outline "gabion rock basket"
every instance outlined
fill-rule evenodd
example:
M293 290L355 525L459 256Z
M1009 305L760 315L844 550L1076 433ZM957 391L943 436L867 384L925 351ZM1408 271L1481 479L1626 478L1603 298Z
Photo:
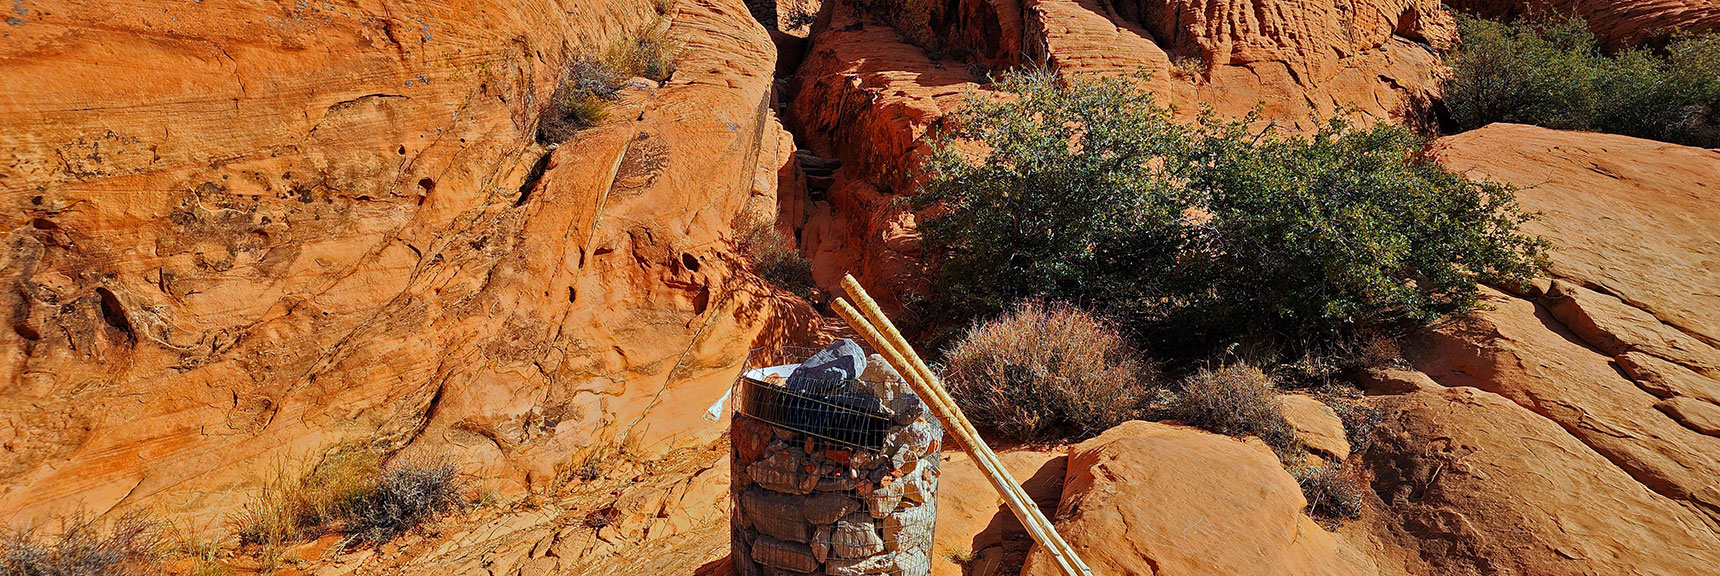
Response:
M786 384L792 372L817 349L754 350L731 391L735 409L731 420L732 472L731 558L736 576L803 574L925 576L930 573L936 493L943 430L917 397L889 371L869 370L859 380L810 382L800 378L792 391ZM874 354L870 364L884 361Z

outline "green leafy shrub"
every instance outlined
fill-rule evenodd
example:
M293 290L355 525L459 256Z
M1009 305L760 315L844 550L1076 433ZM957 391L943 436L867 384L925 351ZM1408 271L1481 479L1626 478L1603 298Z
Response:
M1300 486L1307 502L1305 511L1315 518L1328 521L1334 527L1345 519L1355 519L1360 517L1364 498L1364 488L1354 479L1335 466L1296 466L1289 470Z
M1700 146L1720 146L1720 34L1675 37L1664 51L1633 47L1605 55L1581 18L1541 19L1505 23L1459 16L1460 43L1448 58L1453 74L1443 82L1444 102L1459 130L1469 130L1494 122L1526 123L1552 128L1607 132Z
M1171 414L1180 422L1216 433L1232 436L1256 436L1282 456L1294 454L1300 449L1293 429L1280 410L1273 384L1269 377L1255 366L1236 364L1213 370L1203 368L1184 382L1182 391L1171 407Z
M1094 435L1137 415L1149 395L1156 378L1150 367L1139 363L1139 355L1113 326L1073 306L1025 301L1001 317L973 325L948 352L946 377L953 397L974 422L1024 442L1060 437L1084 437Z
M1335 119L1308 136L1249 130L1251 121L1179 123L1153 97L1122 79L1055 78L1031 73L1007 75L994 86L1004 98L972 97L932 145L925 185L914 200L927 214L922 229L938 271L939 296L958 312L985 316L1022 297L1081 302L1121 319L1164 351L1204 354L1220 343L1259 339L1283 343L1289 353L1303 343L1373 332L1385 325L1423 321L1470 309L1478 302L1477 279L1524 282L1540 264L1544 242L1521 233L1522 214L1509 187L1468 181L1421 155L1427 143L1406 129L1384 124L1354 129Z
M46 537L30 529L12 531L0 540L0 573L9 576L139 576L157 573L164 547L159 523L140 513L130 513L120 517L104 530L97 520L78 513L61 520L59 533Z

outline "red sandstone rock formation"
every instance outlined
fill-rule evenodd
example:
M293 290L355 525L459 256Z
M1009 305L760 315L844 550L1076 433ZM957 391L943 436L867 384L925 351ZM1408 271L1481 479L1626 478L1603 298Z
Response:
M533 143L536 117L570 56L602 46L656 21L651 3L572 2L264 3L87 3L62 9L34 6L4 30L0 108L1 304L10 318L0 336L0 512L10 524L77 507L157 506L170 514L218 512L282 468L295 469L335 443L356 442L453 459L505 491L549 484L577 451L623 440L646 454L716 436L722 427L696 417L719 396L760 327L784 306L745 275L728 251L731 222L744 210L773 210L776 175L792 153L768 106L774 57L769 38L737 0L681 0L664 24L683 45L679 72L663 87L631 89L608 123L549 153Z
M1589 23L1590 29L1602 43L1614 48L1632 46L1645 42L1662 40L1678 32L1694 33L1720 29L1720 4L1712 0L1641 0L1626 2L1591 0L1516 0L1505 2L1491 2L1479 0L1457 0L1449 3L1453 8L1488 18L1508 20L1521 17L1547 15L1573 15L1581 17Z

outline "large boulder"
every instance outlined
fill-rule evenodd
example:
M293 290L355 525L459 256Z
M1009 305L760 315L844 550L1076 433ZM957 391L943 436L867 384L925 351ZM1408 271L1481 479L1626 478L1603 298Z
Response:
M1415 365L1443 385L1475 387L1494 392L1554 422L1655 493L1691 506L1720 523L1720 439L1706 434L1708 410L1690 402L1713 403L1720 366L1720 293L1708 288L1720 284L1720 213L1720 195L1712 176L1720 173L1720 152L1613 135L1567 132L1520 125L1497 124L1440 140L1433 151L1444 165L1472 176L1517 185L1522 206L1542 216L1524 227L1553 241L1551 279L1525 289L1522 298L1488 290L1484 310L1440 326L1405 351Z
M1376 574L1380 571L1366 559L1341 548L1341 543L1302 512L1306 502L1296 481L1283 468L1272 451L1260 442L1247 442L1186 427L1139 421L1128 422L1072 448L1056 527L1096 574L1232 575L1236 574L1332 576ZM1029 556L1023 575L1052 576L1060 573L1053 560L1038 547Z

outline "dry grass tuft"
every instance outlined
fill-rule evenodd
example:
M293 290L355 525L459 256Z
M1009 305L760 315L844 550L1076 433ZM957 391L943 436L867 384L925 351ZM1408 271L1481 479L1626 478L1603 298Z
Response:
M753 271L762 279L782 289L803 297L810 297L817 287L812 275L813 267L811 261L801 255L790 240L776 230L773 221L768 218L750 214L744 216L735 226L737 233L736 249L751 262Z
M1300 486L1307 501L1306 511L1314 518L1329 522L1329 526L1334 528L1345 519L1355 519L1360 517L1365 493L1359 482L1335 466L1301 466L1289 470Z
M1264 441L1282 456L1294 454L1299 448L1293 430L1280 411L1273 382L1265 373L1250 365L1237 364L1214 370L1202 369L1184 382L1183 391L1171 407L1172 414L1180 421L1212 432L1233 436L1255 436Z
M1136 416L1151 393L1157 378L1151 367L1139 362L1140 355L1111 324L1073 306L1026 301L1002 317L972 326L947 354L949 391L974 423L989 427L1018 440L1037 441L1060 437L1088 437Z
M142 513L132 512L117 518L104 530L97 519L77 513L61 520L59 533L45 536L34 529L12 531L0 540L0 574L12 576L138 576L157 573L164 550L159 522Z
M381 544L445 514L466 509L470 504L465 494L468 486L453 464L444 462L424 464L412 462L383 467L379 453L363 448L336 449L299 477L284 477L266 485L259 495L248 502L237 518L235 530L241 544L271 565L289 545L331 533L346 534L348 543Z

